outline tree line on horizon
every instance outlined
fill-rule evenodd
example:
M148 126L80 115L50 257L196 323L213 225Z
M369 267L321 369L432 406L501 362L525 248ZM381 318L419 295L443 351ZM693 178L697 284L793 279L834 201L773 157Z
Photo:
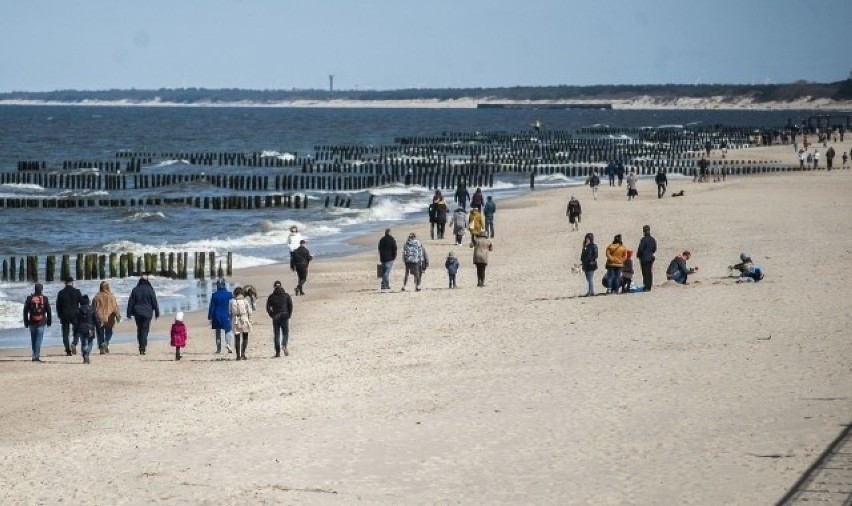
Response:
M800 81L794 83L753 85L719 84L607 85L577 86L562 85L554 86L526 86L483 88L431 88L384 90L348 90L294 89L288 90L227 88L223 89L189 88L83 90L59 90L43 92L14 91L0 93L0 100L28 100L54 102L81 103L85 101L115 101L146 102L157 101L180 104L249 102L261 104L300 100L324 101L329 100L356 100L361 101L384 100L437 100L442 101L462 99L525 101L594 100L626 100L646 95L662 102L682 98L698 98L725 97L731 99L750 98L756 102L787 102L807 98L813 99L852 100L852 77L846 80L830 83L816 83Z

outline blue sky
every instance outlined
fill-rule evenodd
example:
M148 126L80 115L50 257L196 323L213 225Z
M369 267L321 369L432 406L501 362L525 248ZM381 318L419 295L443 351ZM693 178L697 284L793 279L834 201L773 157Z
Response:
M335 74L335 89L396 89L400 88L673 83L781 83L804 79L824 82L845 79L852 68L852 0L524 0L143 0L0 0L0 91L29 90L186 87L293 88L328 88L328 74Z

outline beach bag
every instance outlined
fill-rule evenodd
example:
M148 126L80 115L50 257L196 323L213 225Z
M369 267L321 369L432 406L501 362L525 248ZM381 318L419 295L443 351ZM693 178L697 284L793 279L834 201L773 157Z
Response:
M43 295L33 295L30 300L30 323L36 325L41 323L45 316L45 303Z

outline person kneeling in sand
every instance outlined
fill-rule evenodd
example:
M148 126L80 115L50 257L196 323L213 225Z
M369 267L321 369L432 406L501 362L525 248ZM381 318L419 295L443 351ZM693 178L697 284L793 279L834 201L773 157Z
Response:
M755 265L747 253L744 252L740 254L740 263L728 266L730 270L737 273L738 283L747 282L760 282L764 277L764 272L762 267Z
M667 279L672 280L679 284L686 284L689 275L697 271L698 267L690 268L687 266L687 262L691 257L691 253L688 251L684 251L675 257L670 263L666 271Z

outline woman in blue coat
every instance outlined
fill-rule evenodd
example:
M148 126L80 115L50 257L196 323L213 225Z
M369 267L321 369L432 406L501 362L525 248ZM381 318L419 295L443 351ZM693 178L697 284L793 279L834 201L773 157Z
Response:
M209 303L208 318L215 332L216 350L217 355L221 353L221 333L225 333L226 348L228 353L232 353L231 341L232 325L230 317L229 308L230 302L233 296L227 289L226 283L224 279L217 280L217 289L212 295Z

